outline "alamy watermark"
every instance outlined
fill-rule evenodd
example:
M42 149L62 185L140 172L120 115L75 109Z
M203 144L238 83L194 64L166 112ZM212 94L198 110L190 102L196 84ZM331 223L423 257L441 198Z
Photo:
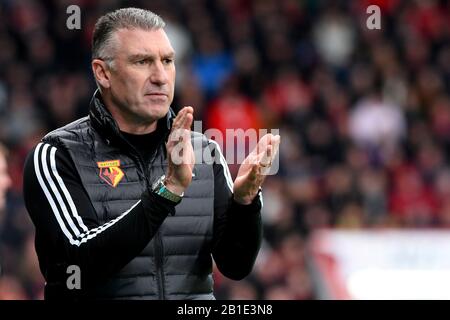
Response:
M69 15L66 20L66 27L70 30L81 30L81 8L77 5L69 5L66 9L66 13ZM379 5L371 5L366 8L366 13L370 15L366 18L366 27L370 30L375 30L373 29L381 30L381 11Z
M381 28L381 11L379 6L377 5L371 5L367 7L366 12L366 13L371 15L366 19L366 26L369 30L373 30L375 29L380 30Z
M81 10L79 6L77 5L71 5L67 7L66 12L69 16L66 21L66 25L69 30L80 30L81 28Z
M201 139L193 139L193 147L195 158L195 164L199 164L203 163L210 164L214 163L219 164L226 164L231 165L244 163L249 154L257 148L256 154L261 154L266 151L266 146L257 146L263 136L269 133L275 136L279 135L280 129L265 129L249 129L245 130L241 129L226 129L225 133L218 129L212 128L203 131L202 121L194 121L193 131L199 133L203 133L209 141L210 148L205 148ZM268 175L273 175L277 173L279 169L279 152L274 148L278 146L273 146L273 154L265 156L270 160L270 169L266 170L263 174ZM180 143L180 147L172 149L171 158L175 164L180 164L187 160L183 157L184 151ZM178 141L179 135L175 134L168 138L174 141ZM219 149L220 153L216 151L214 158L211 153L211 149ZM249 163L256 164L258 158L252 158Z
M73 290L75 289L80 290L81 288L81 270L79 266L75 265L69 265L66 270L66 273L70 276L68 276L66 281L66 285L69 290Z

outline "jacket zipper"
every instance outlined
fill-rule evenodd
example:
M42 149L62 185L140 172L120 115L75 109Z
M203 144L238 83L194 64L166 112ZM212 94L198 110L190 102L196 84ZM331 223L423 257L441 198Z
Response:
M163 253L163 244L161 236L159 231L159 229L155 235L154 247L157 272L156 274L158 285L158 293L159 299L163 300L165 299L164 276L163 264L164 260ZM150 182L148 166L146 166L144 160L140 154L133 145L132 145L125 139L120 134L118 134L122 141L124 141L132 151L131 155L136 157L139 166L141 170L144 174L146 189L149 189L151 186L151 182ZM158 148L157 146L155 153L150 161L151 164L155 159L158 152ZM168 132L162 141L166 140ZM164 143L163 146L164 149Z
M155 235L154 247L155 255L156 259L155 259L157 271L157 277L159 288L158 293L159 291L159 300L166 300L165 289L164 263L164 250L162 238L159 229L158 229ZM153 163L158 153L158 149L156 149L149 163ZM147 165L145 168L145 174L147 180L150 174Z
M158 286L158 298L161 300L165 300L165 285L164 287L165 280L163 262L164 264L164 257L163 244L159 229L157 231L154 237L154 246L153 244L155 255L155 262L157 271L156 275ZM149 178L149 173L148 166L146 166L144 161L138 152L136 152L136 157L138 160L139 165L144 175L147 190L151 185ZM155 153L150 161L151 164L156 157L158 150L156 150Z
M156 275L158 283L159 290L158 291L158 295L160 300L165 300L165 292L164 288L165 288L164 284L165 280L163 268L163 244L162 239L158 230L155 236L154 246L156 261L157 274Z

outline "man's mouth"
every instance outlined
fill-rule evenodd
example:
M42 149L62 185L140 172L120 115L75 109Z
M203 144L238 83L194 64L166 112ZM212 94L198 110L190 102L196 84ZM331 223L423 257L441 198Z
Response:
M157 92L150 92L152 93L148 93L144 95L148 96L163 97L167 97L169 96L165 93Z

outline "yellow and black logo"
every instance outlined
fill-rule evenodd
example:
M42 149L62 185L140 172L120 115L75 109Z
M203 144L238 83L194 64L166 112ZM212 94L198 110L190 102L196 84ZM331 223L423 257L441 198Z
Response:
M108 160L110 161L97 162L98 166L100 170L99 174L100 178L110 185L111 186L115 188L117 186L124 176L124 174L120 167L120 160Z

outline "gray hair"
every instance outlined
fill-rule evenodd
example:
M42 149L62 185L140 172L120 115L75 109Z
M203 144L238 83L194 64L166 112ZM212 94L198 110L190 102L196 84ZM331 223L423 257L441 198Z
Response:
M165 23L161 17L151 11L137 8L123 8L106 14L99 18L95 25L92 44L92 59L102 59L111 67L113 67L112 61L113 59L113 51L114 47L113 38L114 33L120 29L133 29L135 28L147 30L157 30L165 27Z

